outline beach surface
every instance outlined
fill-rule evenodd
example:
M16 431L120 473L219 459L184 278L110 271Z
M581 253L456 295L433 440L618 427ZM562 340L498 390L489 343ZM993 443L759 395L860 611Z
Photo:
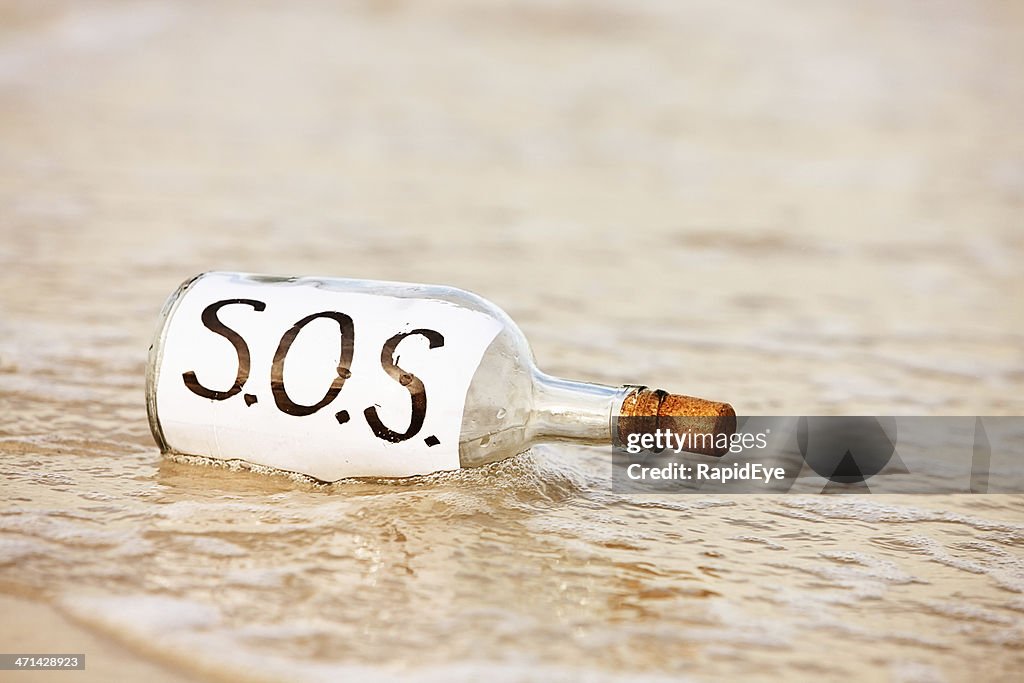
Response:
M1022 415L1024 410L1024 231L1024 7L1000 2L747 3L740 13L713 2L586 2L138 3L0 1L0 641L0 651L85 652L84 673L1 672L3 680L291 681L668 681L848 679L907 681L1012 680L1024 667L1024 495L623 496L612 492L609 451L555 444L488 467L391 483L314 484L164 460L149 435L144 399L146 356L161 305L182 280L208 269L451 284L492 299L519 323L548 374L614 385L634 383L731 402L744 415Z

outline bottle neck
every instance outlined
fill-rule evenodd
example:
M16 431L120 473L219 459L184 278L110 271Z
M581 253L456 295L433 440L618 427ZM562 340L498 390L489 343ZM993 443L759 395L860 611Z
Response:
M617 387L560 379L535 370L533 379L534 395L534 405L528 428L528 438L531 443L554 440L596 444L607 444L612 442L611 424L612 417L616 415L626 395L631 391L631 387Z

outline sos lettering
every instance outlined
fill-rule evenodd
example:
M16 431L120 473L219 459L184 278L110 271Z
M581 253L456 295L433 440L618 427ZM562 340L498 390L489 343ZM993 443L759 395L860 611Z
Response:
M270 369L270 387L276 407L283 413L299 417L311 415L330 405L339 396L346 382L352 375L350 368L355 346L355 326L350 316L340 311L321 311L304 317L296 322L282 335L275 351ZM304 327L318 319L331 319L338 324L340 354L336 374L323 397L313 404L299 404L289 396L284 383L284 363L292 345ZM392 443L403 442L417 435L423 427L427 408L427 397L424 384L419 378L398 366L395 359L399 346L407 337L420 336L426 339L430 350L444 345L444 336L433 329L420 328L391 336L383 345L380 356L381 367L389 377L408 390L411 404L411 417L408 426L401 431L383 424L375 405L363 409L364 418L376 437ZM214 401L224 401L242 393L250 375L251 359L249 347L242 335L225 324L218 316L222 308L229 306L248 306L256 313L265 311L267 303L254 299L235 298L217 301L206 307L201 314L201 321L207 329L225 338L233 347L237 357L238 367L233 384L225 390L212 389L202 384L194 370L183 372L182 378L186 387L197 396ZM351 417L347 411L341 410L334 415L340 425L347 423ZM248 407L259 400L254 394L244 393L243 399ZM427 446L435 446L440 442L435 436L425 438Z

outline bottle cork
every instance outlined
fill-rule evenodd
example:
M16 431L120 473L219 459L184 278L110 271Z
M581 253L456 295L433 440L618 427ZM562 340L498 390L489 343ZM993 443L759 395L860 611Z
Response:
M621 443L626 443L630 434L655 433L659 430L671 430L675 435L686 437L684 451L720 457L729 451L728 442L736 430L736 415L731 405L695 397L638 387L624 399L620 411L618 425L618 436Z

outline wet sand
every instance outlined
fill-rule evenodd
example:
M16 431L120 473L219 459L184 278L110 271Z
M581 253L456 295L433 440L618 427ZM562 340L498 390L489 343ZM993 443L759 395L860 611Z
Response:
M53 653L56 642L67 651L62 654L87 653L86 670L72 672L40 671L5 672L4 676L20 681L43 681L70 676L79 681L143 680L155 683L177 683L191 679L159 666L112 640L99 635L95 631L78 627L55 610L34 602L7 596L0 596L0 611L8 617L0 621L0 640L6 652L33 653Z
M120 669L154 680L698 680L825 677L904 681L1010 680L1024 664L1024 496L618 496L611 493L608 452L552 445L491 467L390 485L317 486L161 460L148 430L143 395L146 352L162 302L186 276L212 269L442 283L470 289L498 303L521 325L547 373L617 385L632 382L729 401L745 414L1021 415L1024 409L1023 234L1024 200L1024 16L1009 3L772 3L731 14L715 4L377 2L276 7L224 1L204 4L84 2L0 3L0 590L5 610L3 642L86 652L94 681Z

